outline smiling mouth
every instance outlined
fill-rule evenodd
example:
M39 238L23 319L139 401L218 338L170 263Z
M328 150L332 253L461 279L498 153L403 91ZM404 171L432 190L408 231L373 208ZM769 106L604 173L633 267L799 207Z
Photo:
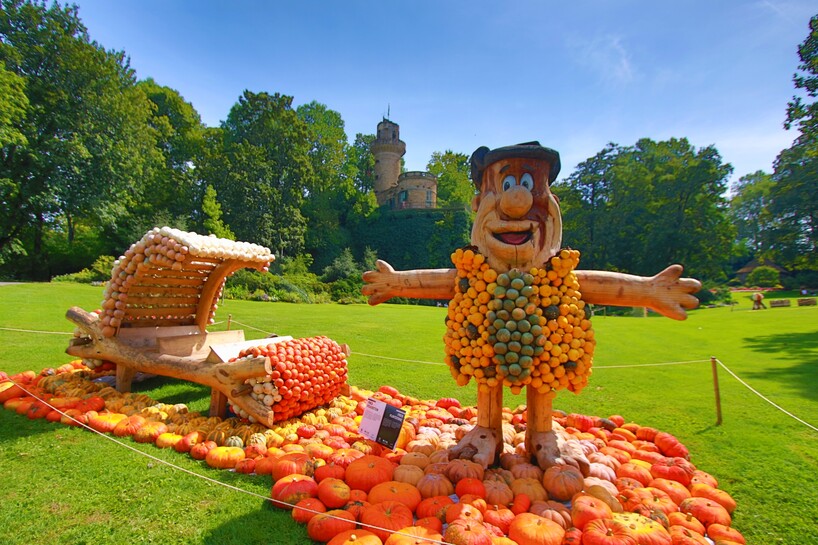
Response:
M493 233L493 236L502 243L515 246L524 244L531 240L532 236L532 231L518 231L516 232Z

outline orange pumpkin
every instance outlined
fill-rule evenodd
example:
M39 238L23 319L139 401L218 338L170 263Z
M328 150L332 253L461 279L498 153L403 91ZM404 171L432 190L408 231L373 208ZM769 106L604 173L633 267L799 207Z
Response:
M675 512L668 515L668 519L670 527L679 526L689 529L703 536L706 531L704 525L696 518L692 514L679 512Z
M442 541L443 537L440 532L421 526L410 526L399 529L398 532L390 535L383 545L427 545L435 541Z
M238 447L217 446L207 452L205 460L209 466L219 469L233 469L238 461L244 459L244 452L242 448Z
M655 488L663 491L678 505L685 499L691 496L689 489L677 481L659 478L657 479L653 479L648 485L648 487Z
M118 437L133 436L147 421L142 415L132 415L118 422L112 433Z
M483 483L485 490L485 497L487 504L491 505L508 506L513 500L514 493L508 485L503 480L484 480Z
M678 511L678 506L666 492L657 488L645 487L627 490L621 492L618 498L623 507L626 511L636 511L639 506L647 507L649 511L655 510L659 510L666 514L673 512Z
M458 502L448 507L446 511L446 522L450 524L457 519L462 519L471 520L479 522L483 522L483 514L478 508L468 503Z
M579 469L572 466L562 465L556 465L547 469L543 477L543 484L550 498L559 501L569 501L574 495L582 490L584 486L583 476Z
M596 497L584 494L580 494L573 498L571 506L571 516L574 526L582 530L590 521L602 518L610 518L614 514L608 504Z
M349 502L350 492L350 488L347 483L340 479L330 477L324 479L318 484L317 491L318 499L327 507L331 509L335 509L343 507Z
M316 497L318 485L312 478L305 475L297 474L290 474L275 482L272 488L271 493L272 503L277 507L288 510L293 508L297 503L303 499ZM236 447L222 447L225 448L238 448Z
M626 523L610 519L596 519L587 523L583 532L582 545L639 545L634 532Z
M405 465L401 464L396 467L392 478L396 481L408 483L414 485L424 476L424 471L420 467L413 465Z
M361 518L361 523L366 526L382 540L385 541L395 531L408 526L411 526L414 518L411 510L402 503L394 501L385 501L380 503L370 505L364 508Z
M447 495L442 495L438 496L434 496L423 499L418 505L415 511L418 518L435 517L442 521L446 519L446 512L447 508L455 503L453 499Z
M326 506L317 498L306 498L297 502L291 513L292 518L297 522L302 524L306 524L317 514L327 512Z
M669 531L671 538L672 545L711 545L711 542L704 537L703 534L695 531L683 526L671 525Z
M336 509L315 515L307 524L307 533L310 538L316 541L327 542L340 533L356 529L356 524L353 515L344 510Z
M505 534L507 534L511 523L514 519L516 515L509 509L504 507L494 506L488 508L483 514L484 522L491 524L499 528Z
M484 470L483 466L470 460L460 459L456 459L448 462L445 472L448 479L455 484L464 478L472 478L483 481Z
M415 521L415 526L423 527L438 533L443 533L443 522L439 518L435 517L423 517L419 518Z
M377 484L392 480L395 467L393 463L381 457L370 455L365 455L353 461L347 466L345 479L351 488L359 489L368 492Z
M716 502L707 498L699 497L692 497L684 500L678 507L681 512L691 514L699 520L705 527L709 527L710 525L715 523L730 526L731 522L731 518L730 514L723 506Z
M289 452L279 457L273 465L271 473L273 481L277 481L286 476L292 474L311 475L313 470L310 457L305 452Z
M454 486L444 474L427 473L419 480L416 486L423 498L427 498L435 496L449 496L455 493Z
M689 488L691 496L696 497L701 497L709 499L716 502L726 509L731 516L737 505L735 501L730 494L723 490L716 488L704 483L693 483Z
M463 519L457 519L449 524L443 536L445 542L454 545L492 545L492 535L486 527L481 523L473 520Z
M371 532L363 529L353 529L341 532L330 540L327 545L382 545L381 539Z
M481 479L466 477L461 479L456 483L455 492L461 498L466 495L473 495L485 499L486 495L486 489Z
M746 541L742 534L733 528L719 523L713 523L708 526L707 531L707 536L717 542L722 541L727 541L737 543L744 545Z
M396 501L402 503L414 513L422 499L421 493L414 485L407 483L396 481L388 481L376 485L371 489L368 495L368 501L374 504L389 501Z
M628 462L620 465L620 467L615 471L617 478L623 478L625 477L633 479L641 483L643 487L648 485L649 482L654 478L649 469L643 466L633 462Z
M565 532L562 526L551 520L529 513L523 513L516 516L510 525L508 533L509 538L521 545L560 545L564 536Z

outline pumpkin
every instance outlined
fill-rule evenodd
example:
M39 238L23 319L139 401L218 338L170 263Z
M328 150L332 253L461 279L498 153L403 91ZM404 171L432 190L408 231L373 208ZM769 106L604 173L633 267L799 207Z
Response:
M680 443L676 437L669 433L659 431L654 437L653 441L664 456L673 457L679 457L689 461L689 452L685 446L681 443Z
M649 469L630 460L629 462L621 464L615 473L617 478L627 477L635 480L641 483L643 487L648 485L649 482L654 478Z
M425 454L418 452L408 452L400 459L400 465L410 465L419 467L422 470L426 468L431 462L429 457Z
M455 493L454 486L444 474L427 473L419 480L416 486L423 498L427 498L435 496L449 496Z
M596 519L587 523L583 531L582 545L638 545L634 531L626 523L612 519Z
M356 529L356 524L353 515L344 510L337 509L330 510L325 513L320 513L311 518L307 525L307 533L310 538L316 541L327 542L340 533Z
M683 526L671 525L669 531L673 545L711 545L711 541L707 539L700 533Z
M505 534L507 534L511 523L514 519L516 515L509 509L504 507L494 506L488 508L483 514L484 522L496 526Z
M718 487L718 482L716 478L708 473L698 469L695 470L691 479L691 484L696 483L704 483L716 488Z
M548 499L548 493L539 480L527 478L516 479L511 483L511 488L515 495L515 497L519 494L526 494L531 501L542 500Z
M661 511L666 514L673 512L678 511L678 506L667 493L657 488L644 487L622 491L618 498L626 511L636 511L639 506L647 507L649 511L656 509Z
M589 464L588 475L594 477L611 482L615 482L616 476L615 469L607 465L596 462L592 462Z
M361 451L350 448L340 448L335 451L328 459L327 461L346 468L354 461L365 456Z
M470 504L462 502L458 502L450 506L446 510L446 522L449 524L458 519L462 519L473 520L479 522L483 522L483 514L478 508Z
M291 512L292 519L297 522L303 524L307 523L317 514L326 512L326 507L318 498L306 498L297 502Z
M715 523L722 524L729 527L731 523L731 518L730 514L723 506L716 502L707 498L701 497L691 497L684 500L679 506L680 512L692 514L695 517L706 527Z
M738 543L744 545L746 541L742 534L733 528L719 523L712 523L707 528L707 536L718 543L721 540Z
M434 541L442 541L443 537L440 532L421 526L407 526L390 535L383 545L424 545L432 543Z
M514 494L510 487L503 480L484 480L483 484L485 491L485 499L488 505L508 506L513 500Z
M393 463L381 457L370 455L365 455L353 461L347 466L345 479L351 488L359 489L368 492L377 484L392 480L395 467Z
M543 471L539 467L529 463L519 463L512 466L510 470L515 479L518 478L533 478L539 480L544 476Z
M288 510L293 508L293 506L303 499L317 497L318 484L312 478L305 475L297 474L289 474L274 482L271 492L272 503L277 507ZM233 447L220 447L223 448L235 448Z
M350 494L350 488L347 483L340 479L336 478L328 477L318 483L317 492L317 497L324 505L330 509L335 509L343 507L349 502Z
M100 413L89 418L88 423L89 427L101 433L111 433L119 422L127 418L126 415L118 413Z
M466 495L473 495L485 499L486 493L486 489L482 481L476 478L467 477L461 479L456 483L455 490L456 495L460 496L461 498Z
M418 505L415 511L418 518L435 517L442 521L445 520L447 508L454 504L454 500L447 495L441 495L439 496L434 496L423 499Z
M217 446L215 442L211 441L202 441L204 442L198 443L191 448L190 453L191 457L198 460L205 460L208 452Z
M689 529L698 534L703 535L705 534L706 530L705 526L696 518L691 514L678 511L668 515L669 524L671 529L675 526L680 526Z
M554 521L539 516L532 513L523 513L516 516L509 526L508 537L520 545L560 545L564 536L565 532L564 528Z
M407 483L414 485L424 476L424 471L420 467L412 465L399 465L394 469L393 479L396 481Z
M207 452L205 459L206 463L210 466L219 469L233 469L238 461L244 459L244 453L243 449L237 447L217 446Z
M311 476L313 469L308 455L302 452L292 452L279 456L272 468L271 474L274 482L288 475L294 474L309 475Z
M333 463L328 463L323 465L322 465L315 468L313 478L319 483L326 478L334 478L344 480L346 471L344 467Z
M543 485L550 498L559 501L569 501L574 495L582 490L584 486L583 475L578 469L572 466L560 465L555 465L547 469L543 476Z
M532 502L529 496L525 493L516 493L513 502L509 506L509 508L515 515L523 513L528 511L530 507Z
M175 433L168 432L161 434L156 438L155 445L159 448L173 448L184 437Z
M689 488L691 496L696 497L701 497L709 499L716 502L726 509L731 516L737 505L735 501L730 494L723 490L716 488L704 483L693 483Z
M655 488L663 491L678 505L685 499L691 496L689 489L677 481L659 478L652 480L647 487Z
M338 534L329 541L327 545L382 545L381 539L371 532L363 529L354 529L344 531Z
M372 504L364 508L361 518L361 523L371 529L371 531L384 541L395 531L408 526L411 526L414 518L411 510L402 503L395 501L385 501L380 503Z
M574 526L582 530L590 521L602 518L611 518L613 514L611 507L604 501L594 496L581 494L574 497L571 504L571 518Z
M152 421L148 421L136 431L133 436L134 441L141 443L155 443L156 438L163 433L168 431L167 425L162 422Z
M451 482L455 484L465 478L472 478L482 481L484 473L484 469L483 466L470 460L460 459L450 460L444 472Z
M418 518L415 522L415 526L422 527L429 529L439 534L443 532L443 524L441 520L436 517L424 517L422 518Z
M629 528L633 531L635 539L639 545L671 545L672 539L668 531L659 523L645 516L635 513L617 513L612 516L613 520L627 524Z
M448 525L443 536L445 542L454 545L492 545L492 535L485 526L475 520L457 519Z
M396 481L388 481L375 485L370 491L368 497L368 501L374 504L389 501L395 501L404 504L413 513L422 499L421 492L413 485L408 483Z
M532 503L527 512L537 515L555 522L565 529L570 528L573 524L571 513L563 503L552 500L539 500Z
M655 478L663 478L676 481L686 486L690 484L691 479L695 470L695 466L685 459L680 457L666 457L652 464L650 469L651 475Z

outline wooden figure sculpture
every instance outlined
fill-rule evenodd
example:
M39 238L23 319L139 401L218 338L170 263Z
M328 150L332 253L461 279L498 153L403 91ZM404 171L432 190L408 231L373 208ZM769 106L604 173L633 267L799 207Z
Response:
M467 458L486 466L496 462L502 449L502 390L505 385L518 394L525 386L527 409L526 452L544 469L558 463L585 464L569 453L560 451L557 437L552 428L552 402L559 388L577 392L586 384L591 368L594 340L586 304L647 307L678 321L686 318L685 309L695 308L699 302L692 294L701 287L697 279L681 278L682 266L673 264L652 278L619 273L575 270L580 257L577 250L561 249L562 225L558 200L549 188L560 170L559 153L533 142L491 150L482 146L471 156L471 175L478 192L471 203L476 215L471 234L471 246L452 253L455 269L395 271L387 262L377 262L377 270L365 272L363 292L373 306L396 296L449 300L446 337L446 361L458 384L465 385L472 377L478 382L477 425L450 451L450 457Z

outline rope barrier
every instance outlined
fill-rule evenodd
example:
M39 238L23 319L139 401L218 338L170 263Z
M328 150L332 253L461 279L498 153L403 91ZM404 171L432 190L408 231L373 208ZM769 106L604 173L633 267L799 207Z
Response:
M136 448L121 441L115 437L97 430L58 409L26 388L25 385L12 381L28 395L76 423L77 425L117 445L156 462L212 484L270 502L274 505L284 505L292 509L297 505L281 500L274 500L270 497L232 485L185 468ZM384 531L410 537L415 537L410 534L361 522L355 522L361 527ZM348 521L347 519L323 512L317 511L304 507L297 508L315 514L321 514L335 520ZM424 542L434 543L442 545L448 545L443 541L425 538Z
M36 330L18 329L16 328L0 327L0 330L5 331L19 332L41 334L67 335L73 335L73 333L69 332L40 331Z
M742 385L763 400L778 410L814 431L818 432L818 427L813 425L794 415L763 395L748 384L730 369L722 362L716 358L717 363L736 380Z

